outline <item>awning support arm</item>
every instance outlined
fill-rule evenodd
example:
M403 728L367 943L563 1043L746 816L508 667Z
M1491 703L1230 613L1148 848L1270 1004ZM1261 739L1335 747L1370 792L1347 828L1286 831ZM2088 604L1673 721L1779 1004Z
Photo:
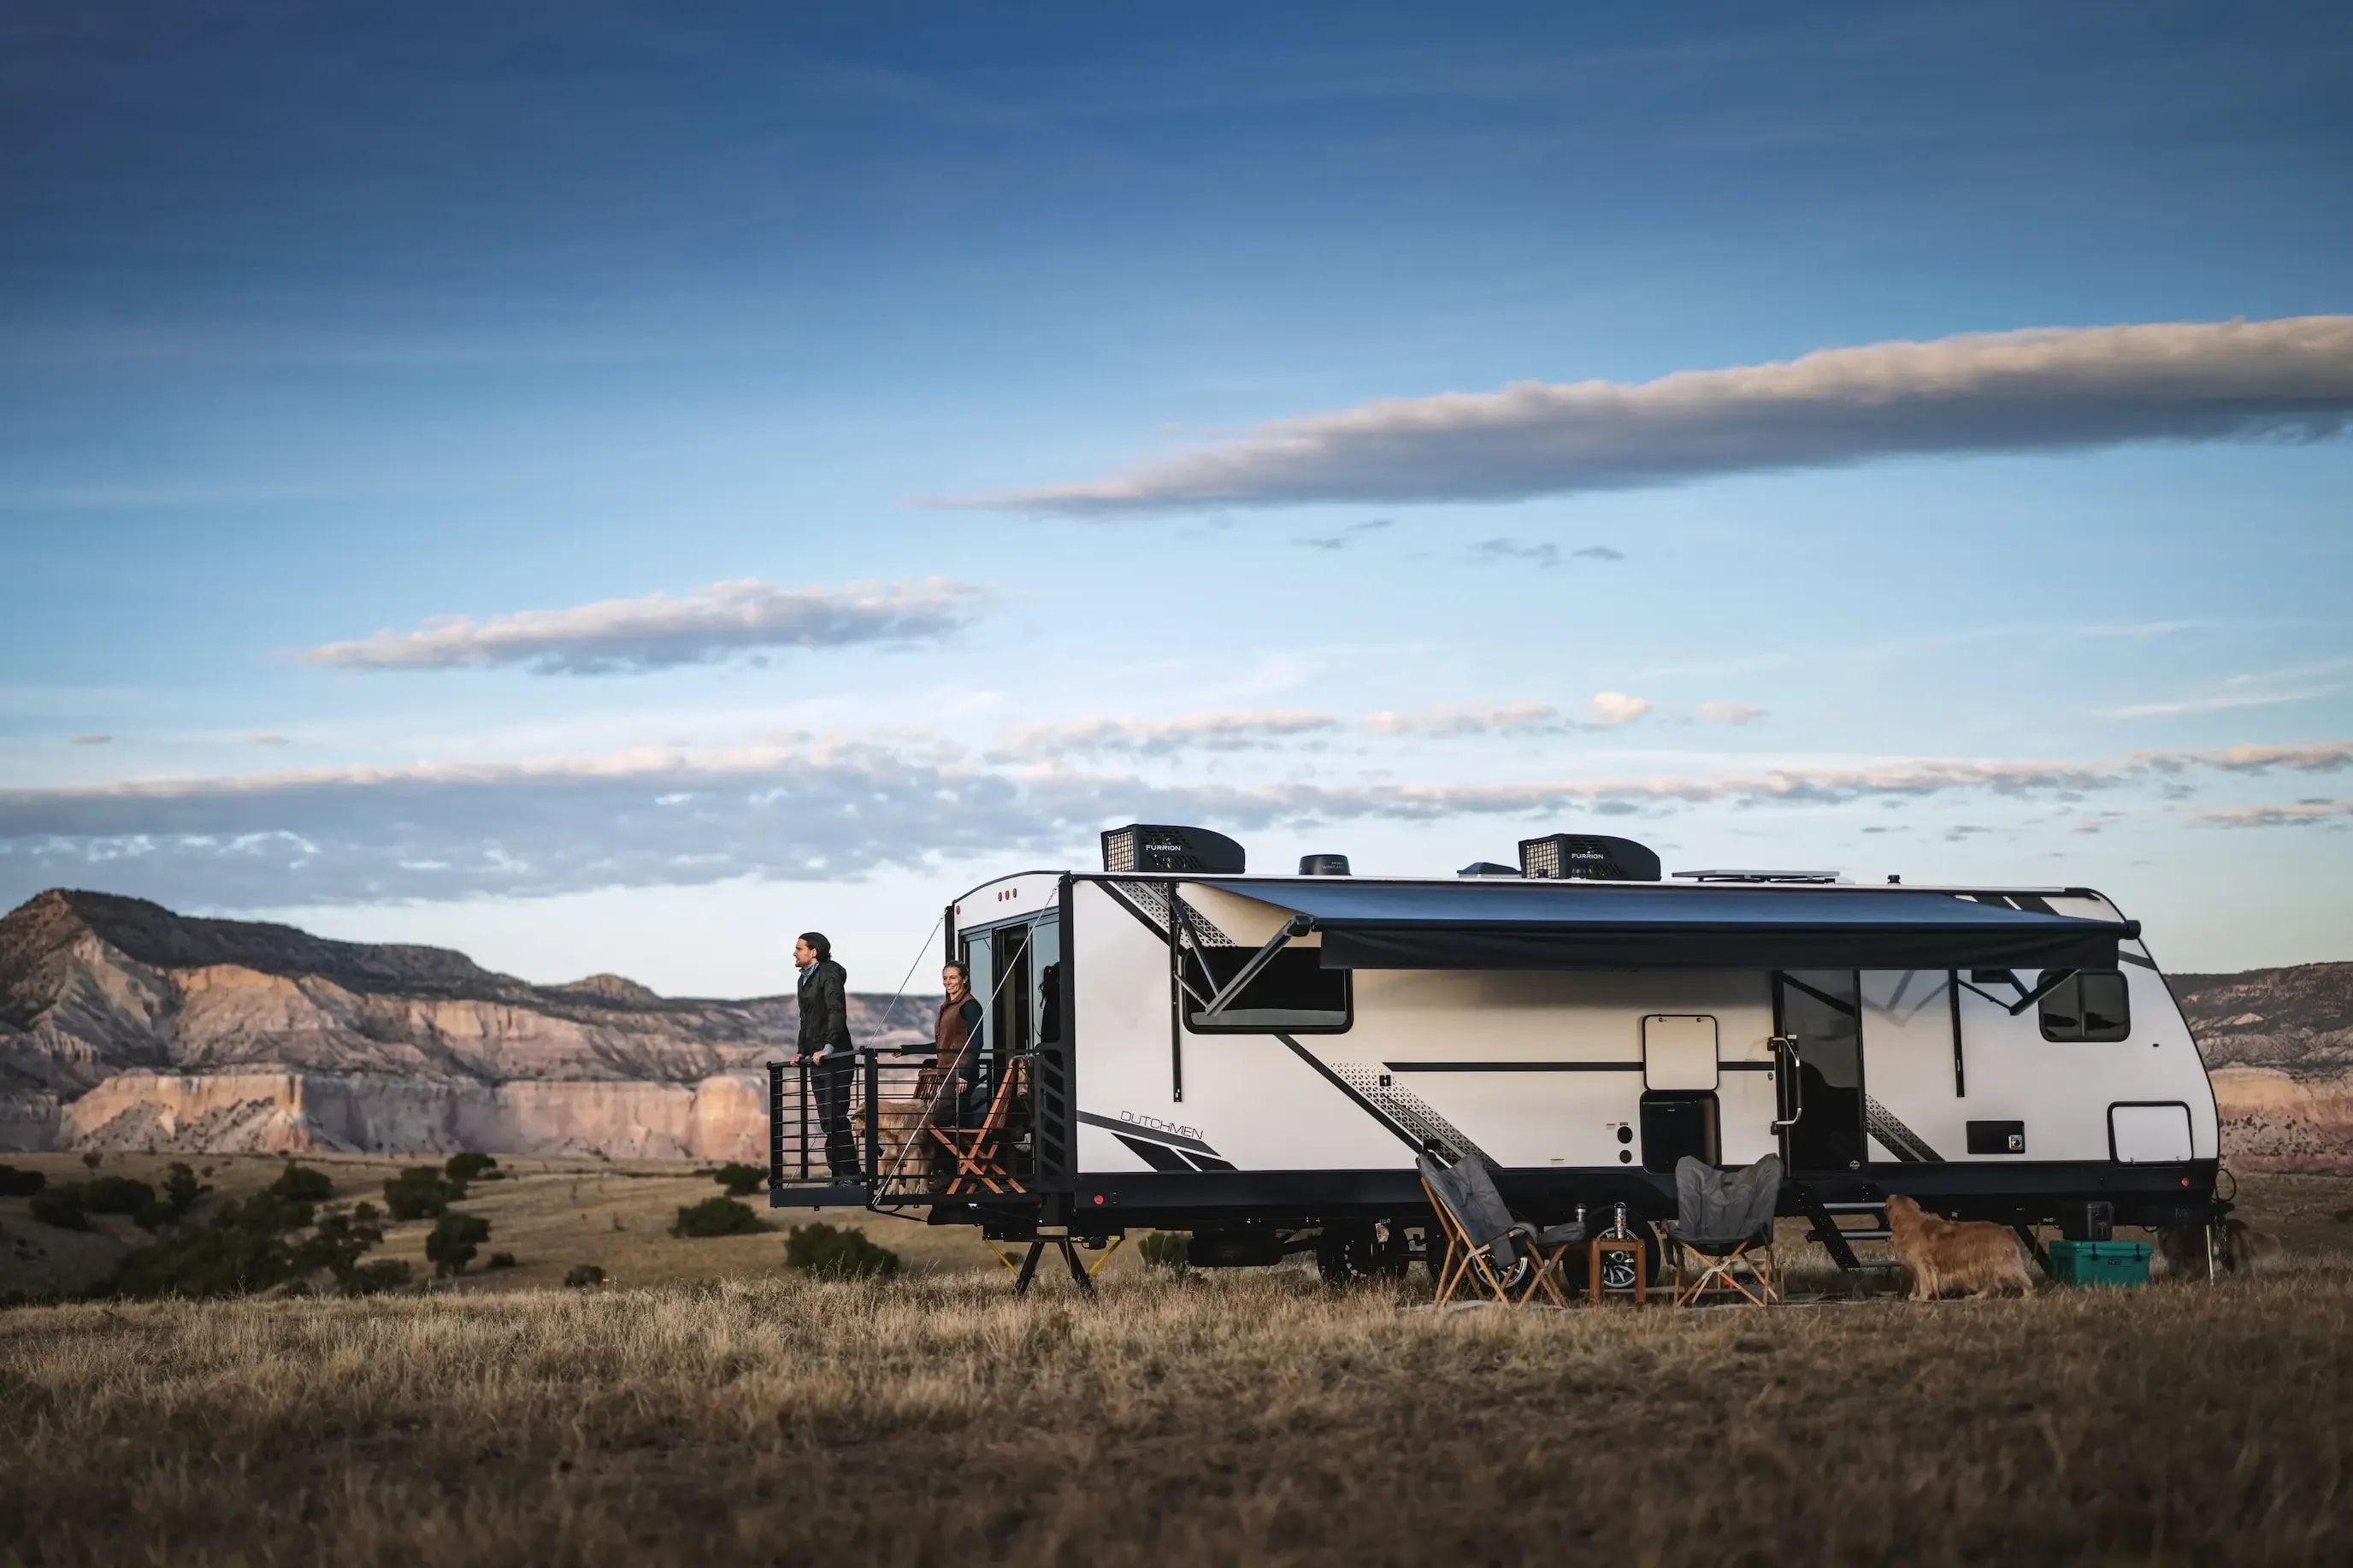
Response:
M1198 1016L1206 1020L1213 1020L1231 1004L1294 937L1304 936L1316 929L1314 917L1304 914L1295 914L1245 963L1241 969L1209 1002Z
M2046 972L2032 989L2022 993L2018 1001L2009 1005L2007 1010L2011 1016L2019 1016L2061 985L2079 973L2076 968L2061 968Z

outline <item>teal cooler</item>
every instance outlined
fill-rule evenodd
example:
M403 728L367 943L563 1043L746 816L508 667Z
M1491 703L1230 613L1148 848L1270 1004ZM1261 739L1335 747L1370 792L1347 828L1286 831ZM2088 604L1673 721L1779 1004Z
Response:
M2148 1283L2151 1246L2143 1242L2109 1240L2084 1241L2060 1239L2050 1242L2048 1248L2052 1276L2057 1283L2070 1286L2127 1288L2143 1286Z

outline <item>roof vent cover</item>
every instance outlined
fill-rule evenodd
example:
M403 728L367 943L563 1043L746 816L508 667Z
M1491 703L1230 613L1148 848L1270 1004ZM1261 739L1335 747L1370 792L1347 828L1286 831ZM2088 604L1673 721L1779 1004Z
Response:
M1557 834L1519 842L1521 874L1531 879L1599 880L1661 881L1662 867L1658 854L1635 841L1620 837L1593 835Z
M1242 874L1245 869L1245 852L1236 841L1210 830L1190 826L1137 824L1103 832L1101 837L1103 868L1106 872Z

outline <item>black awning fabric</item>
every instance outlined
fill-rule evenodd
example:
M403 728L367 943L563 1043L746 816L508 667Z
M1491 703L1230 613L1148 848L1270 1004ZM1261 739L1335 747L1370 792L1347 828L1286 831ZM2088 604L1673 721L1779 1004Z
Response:
M1409 883L1316 879L1203 879L1204 885L1311 916L1322 936L1323 964L1330 968L1537 970L1646 968L1892 969L2116 967L2118 940L2137 935L2137 925L2029 911L1933 890L1876 888L1515 882Z

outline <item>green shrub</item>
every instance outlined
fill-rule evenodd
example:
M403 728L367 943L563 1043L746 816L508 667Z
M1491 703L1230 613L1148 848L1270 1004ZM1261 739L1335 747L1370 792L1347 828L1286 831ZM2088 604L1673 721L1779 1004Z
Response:
M181 1215L167 1201L159 1198L143 1205L133 1216L134 1222L142 1230L153 1232L164 1228Z
M474 1257L480 1245L489 1239L491 1228L488 1219L451 1209L441 1215L426 1239L427 1258L434 1264L437 1276L447 1277L461 1274Z
M268 1195L297 1203L319 1204L331 1200L335 1195L332 1182L325 1173L315 1169L289 1163L265 1191Z
M362 1264L353 1269L341 1282L346 1296L370 1296L406 1287L411 1283L414 1274L413 1267L406 1260L388 1259Z
M692 1205L681 1206L670 1234L679 1237L709 1237L752 1234L770 1228L749 1206L726 1196L715 1196Z
M722 1186L729 1196L739 1198L749 1195L767 1184L767 1172L761 1167L742 1162L730 1162L711 1173L712 1179Z
M860 1227L839 1228L821 1221L791 1228L785 1245L786 1265L823 1278L888 1278L898 1273L902 1261L896 1253L870 1240Z
M607 1275L601 1266L591 1263L581 1263L574 1266L566 1271L563 1280L564 1287L574 1289L586 1289L601 1285L606 1282Z
M482 1152L464 1152L451 1156L445 1163L443 1169L446 1179L461 1190L469 1183L479 1180L495 1180L498 1163L494 1157Z
M491 1254L484 1266L489 1270L510 1269L517 1267L517 1260L512 1253L502 1251Z
M340 1283L344 1282L359 1265L360 1258L382 1240L382 1230L375 1225L359 1220L354 1214L332 1213L321 1217L314 1234L294 1248L295 1265L301 1272L325 1268Z
M185 1163L174 1163L169 1166L161 1194L175 1217L185 1215L203 1194L210 1190L208 1186L200 1184L195 1172Z
M0 1163L0 1197L29 1197L40 1192L47 1184L46 1173L37 1170L23 1169Z
M1188 1268L1187 1253L1190 1238L1188 1233L1156 1231L1142 1237L1136 1244L1138 1253L1145 1267L1178 1273L1185 1272Z
M111 1283L112 1293L128 1297L226 1297L251 1293L283 1282L300 1272L291 1249L277 1235L233 1225L216 1225L167 1238L133 1253L123 1260Z
M447 1179L443 1172L428 1166L409 1168L384 1183L387 1211L396 1222L442 1217L451 1203L462 1197L462 1189Z
M82 1190L78 1184L47 1188L32 1195L29 1214L36 1222L59 1229L89 1230L90 1221L83 1201Z
M216 1227L235 1228L262 1235L280 1235L311 1226L315 1211L311 1204L280 1198L266 1191L242 1203L233 1200L222 1204L211 1222Z
M120 1175L107 1175L94 1178L79 1184L83 1207L90 1213L135 1216L142 1207L156 1201L156 1193L149 1184Z

